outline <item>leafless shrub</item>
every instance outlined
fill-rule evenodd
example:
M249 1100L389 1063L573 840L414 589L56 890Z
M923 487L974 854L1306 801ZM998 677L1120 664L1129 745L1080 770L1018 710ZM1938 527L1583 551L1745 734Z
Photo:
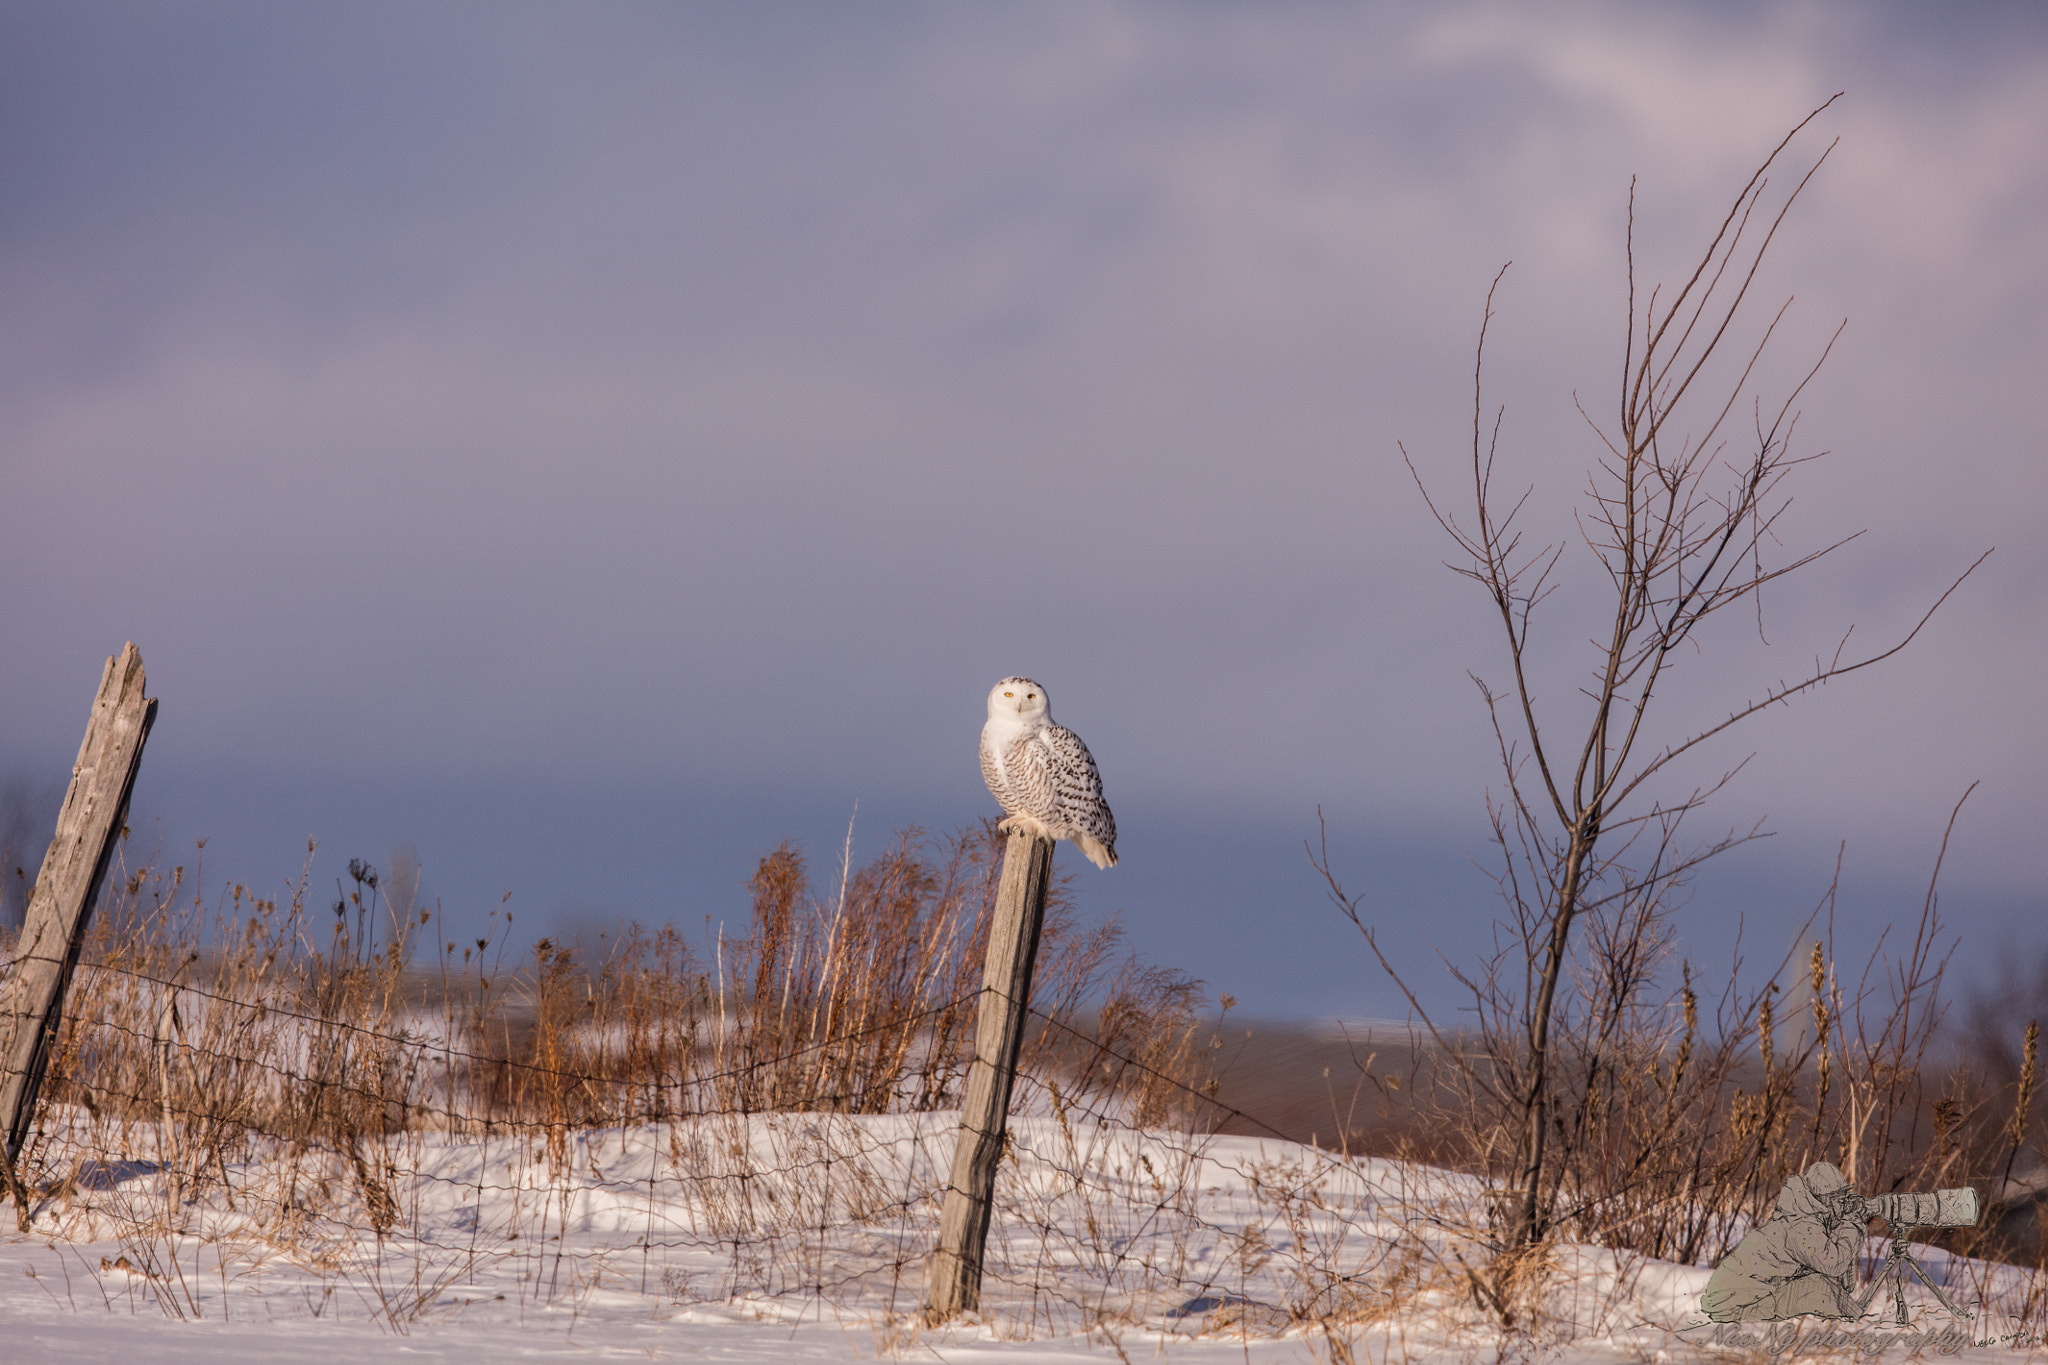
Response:
M1933 892L1913 945L1889 963L1890 1004L1875 1015L1868 970L1850 999L1819 944L1810 963L1814 1033L1801 1055L1781 1058L1772 1045L1772 987L1742 989L1734 972L1707 1019L1692 965L1673 962L1673 896L1708 860L1761 834L1755 829L1693 840L1685 824L1734 774L1669 795L1679 763L1738 723L1904 649L1970 569L1897 641L1862 658L1846 655L1847 636L1807 671L1708 717L1666 726L1652 706L1683 646L1704 644L1702 625L1846 543L1776 555L1789 477L1816 457L1794 452L1798 400L1833 342L1767 406L1750 390L1787 303L1742 343L1734 340L1760 266L1788 212L1829 154L1825 151L1772 203L1770 172L1824 105L1790 132L1749 179L1680 288L1637 298L1631 189L1628 334L1616 419L1608 428L1580 409L1598 445L1578 532L1598 563L1603 601L1582 715L1572 720L1538 703L1536 608L1557 590L1564 543L1531 547L1518 524L1529 494L1503 496L1494 483L1502 414L1486 417L1480 381L1498 277L1489 291L1475 370L1468 512L1458 515L1431 493L1410 460L1424 499L1498 617L1513 678L1505 691L1478 683L1496 737L1504 790L1489 802L1504 912L1493 952L1455 975L1475 1004L1475 1032L1453 1040L1409 997L1454 1075L1451 1097L1472 1165L1493 1180L1492 1267L1472 1285L1503 1323L1514 1323L1543 1248L1562 1235L1689 1261L1717 1254L1768 1206L1788 1162L1826 1150L1865 1183L1958 1170L1966 1101L1928 1096L1921 1067L1940 1009ZM1337 902L1396 981L1362 905L1311 850ZM1940 1118L1931 1146L1911 1124L1927 1103ZM1754 414L1749 438L1730 427L1746 398ZM1748 1071L1749 1041L1761 1033L1761 1078Z

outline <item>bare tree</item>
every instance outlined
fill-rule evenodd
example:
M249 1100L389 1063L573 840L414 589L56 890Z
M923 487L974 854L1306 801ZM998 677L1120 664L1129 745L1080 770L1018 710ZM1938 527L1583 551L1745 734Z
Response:
M1809 669L1710 719L1669 727L1648 723L1667 670L1702 623L1855 538L1780 557L1774 529L1789 503L1785 480L1815 456L1794 456L1795 405L1842 329L1773 404L1756 392L1760 364L1789 300L1745 352L1731 339L1779 226L1834 146L1824 149L1773 206L1770 172L1832 99L1801 121L1754 171L1681 288L1652 290L1638 311L1632 182L1629 201L1627 337L1615 425L1606 428L1579 406L1600 451L1577 516L1578 536L1598 560L1601 601L1586 709L1571 719L1539 708L1533 684L1535 608L1559 586L1564 542L1529 548L1517 523L1531 490L1503 497L1494 480L1503 410L1487 415L1480 380L1498 276L1489 290L1475 364L1469 509L1458 515L1432 493L1402 447L1425 502L1463 557L1451 567L1480 586L1497 614L1514 680L1501 691L1474 676L1493 723L1505 794L1488 800L1508 916L1498 950L1474 975L1453 971L1477 999L1485 1070L1459 1063L1491 1104L1505 1182L1494 1235L1507 1258L1546 1239L1558 1222L1561 1179L1545 1148L1562 1127L1553 1112L1564 1079L1553 1056L1560 987L1570 985L1574 927L1593 926L1592 969L1577 986L1605 1028L1620 1028L1669 946L1668 893L1710 857L1761 835L1758 828L1692 846L1679 841L1681 823L1740 769L1671 800L1653 783L1698 748L1750 717L1899 652L1977 565L1972 564L1897 642L1861 658L1847 655L1848 633ZM1339 904L1398 983L1360 904L1331 874L1326 856L1316 860ZM1693 993L1688 980L1684 996L1689 1040ZM1433 1033L1437 1032L1411 991L1407 998ZM1438 1038L1449 1055L1468 1052Z

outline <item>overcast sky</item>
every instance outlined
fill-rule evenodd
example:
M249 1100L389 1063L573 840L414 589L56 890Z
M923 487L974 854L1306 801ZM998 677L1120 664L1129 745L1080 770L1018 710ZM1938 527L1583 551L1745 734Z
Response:
M104 657L134 639L163 706L136 800L175 862L206 835L209 875L275 889L318 838L315 879L409 841L452 916L480 916L508 890L537 928L558 916L737 919L751 861L790 834L828 863L857 797L856 858L907 823L944 831L992 810L972 756L989 683L1026 672L1095 751L1124 828L1123 867L1077 880L1084 915L1126 910L1136 946L1272 1013L1392 1013L1393 998L1322 901L1299 851L1322 806L1353 881L1389 921L1463 951L1488 919L1483 803L1498 774L1471 674L1505 682L1502 645L1399 458L1455 497L1470 431L1472 350L1488 281L1510 259L1488 347L1509 479L1533 485L1531 536L1564 540L1595 445L1572 404L1613 411L1626 313L1624 227L1634 177L1640 279L1682 278L1754 165L1814 105L1846 92L1791 150L1793 170L1840 142L1778 238L1748 336L1791 297L1757 392L1781 397L1845 318L1848 330L1801 402L1801 468L1781 552L1866 534L1765 601L1767 650L1737 621L1682 661L1659 734L1678 735L1852 639L1893 642L1982 550L1998 550L1906 652L1732 735L1685 774L1694 783L1751 759L1701 825L1779 831L1699 885L1686 943L1720 952L1738 910L1778 949L1845 844L1860 933L1919 903L1949 808L1977 780L1944 871L1944 910L1981 966L2012 936L2047 944L2043 405L2048 313L2048 25L2036 6L936 6L62 5L0 8L0 775L61 785ZM1561 729L1597 623L1583 547L1538 633Z

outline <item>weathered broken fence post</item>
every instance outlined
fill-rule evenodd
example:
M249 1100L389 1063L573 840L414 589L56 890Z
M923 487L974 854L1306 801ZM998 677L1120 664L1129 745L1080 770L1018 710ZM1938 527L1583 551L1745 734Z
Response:
M0 1145L0 1179L17 1203L17 1218L25 1230L30 1209L19 1176L19 1162L43 1076L60 1028L63 1002L112 853L123 828L133 784L158 703L144 696L145 674L139 650L131 643L107 662L56 829L33 890L9 975L0 989Z
M978 1002L974 1050L966 1081L963 1111L941 1216L940 1237L927 1269L924 1315L933 1324L979 1307L985 1247L990 1224L994 1179L1003 1148L1008 1108L1026 1018L1033 967L1043 920L1053 852L1051 839L1015 832L1008 839L988 943L984 981Z

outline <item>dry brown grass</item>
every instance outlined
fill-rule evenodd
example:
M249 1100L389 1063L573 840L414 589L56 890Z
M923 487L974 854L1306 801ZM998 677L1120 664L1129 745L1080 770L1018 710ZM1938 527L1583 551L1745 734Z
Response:
M475 1261L418 1254L403 1277L362 1247L410 1236L432 1140L449 1131L499 1145L533 1187L515 1242L540 1286L548 1230L568 1225L561 1176L625 1126L664 1125L670 1165L698 1188L702 1235L734 1248L718 1292L787 1292L831 1278L828 1225L890 1226L897 1267L918 1256L916 1198L855 1126L749 1124L748 1115L859 1116L939 1111L957 1102L1002 842L984 826L935 842L909 834L866 867L838 869L819 895L797 850L782 846L759 862L746 932L693 949L674 928L633 928L591 956L550 941L511 965L499 960L507 921L465 944L442 937L433 912L395 914L362 864L332 903L310 904L305 878L278 903L230 886L208 907L182 872L132 874L111 887L74 993L47 1100L68 1129L46 1135L37 1202L61 1213L99 1164L143 1163L168 1175L148 1197L116 1190L97 1200L167 1312L199 1312L199 1281L232 1273L227 1246L259 1244L342 1276L400 1331ZM1123 956L1115 924L1080 930L1063 885L1050 903L1017 1110L1051 1183L1010 1189L1002 1216L1021 1234L997 1268L1030 1303L1026 1319L1122 1334L1181 1301L1176 1331L1300 1334L1330 1361L1388 1349L1411 1314L1460 1298L1524 1344L1571 1330L1545 1308L1564 1241L1707 1265L1767 1211L1785 1172L1833 1159L1867 1191L1971 1183L1991 1197L2020 1188L2042 1154L2037 1032L2014 1037L2006 1076L1930 1057L1942 978L1932 900L1912 946L1844 981L1825 937L1801 965L1810 992L1792 1019L1779 994L1728 987L1709 1009L1683 964L1666 998L1637 940L1654 922L1604 924L1578 973L1559 1048L1560 1233L1508 1275L1489 1261L1485 1209L1434 1224L1439 1243L1376 1234L1368 1196L1343 1193L1356 1156L1418 1157L1485 1175L1508 1145L1485 1085L1493 1048L1513 1046L1510 1028L1433 1044L1344 1049L1353 1071L1324 1078L1333 1151L1246 1171L1255 1211L1229 1234L1241 1282L1262 1271L1289 1287L1255 1302L1196 1258L1222 1231L1200 1183L1220 1054L1194 982ZM2026 1326L2048 1317L2040 1290L2005 1309ZM1956 1250L1998 1254L1989 1228L1947 1239ZM836 1172L829 1195L804 1179L812 1168ZM1256 1109L1230 1121L1270 1132Z
M205 1128L204 1148L233 1147L235 1132L344 1145L363 1135L420 1127L536 1129L558 1143L566 1131L716 1112L821 1111L861 1114L942 1109L957 1101L1001 857L1001 838L980 825L929 847L914 829L866 867L846 869L826 897L815 896L801 853L786 844L763 858L751 883L751 928L695 952L674 927L632 926L598 955L546 938L521 962L503 964L509 916L469 944L442 937L434 909L397 915L380 899L377 869L356 862L339 898L316 910L305 877L279 902L230 886L209 909L181 869L131 874L111 890L85 952L48 1098L116 1118L188 1120ZM1060 1028L1035 1028L1023 1064L1092 1088L1129 1091L1148 1118L1166 1114L1174 1081L1197 1078L1199 984L1125 955L1116 921L1080 930L1064 882L1050 894L1033 1000Z
M398 1331L476 1261L418 1243L419 1200L452 1133L507 1153L512 1184L556 1193L518 1197L530 1227L497 1234L523 1246L567 1218L567 1171L581 1171L605 1133L653 1124L666 1133L668 1168L690 1184L700 1234L732 1245L731 1293L822 1280L834 1220L903 1220L926 1192L884 1187L901 1156L876 1148L857 1126L749 1121L751 1116L923 1114L958 1104L1002 848L1002 839L984 824L935 842L911 830L866 867L842 866L819 896L798 851L786 844L762 859L752 881L749 931L693 948L673 926L632 928L594 954L549 939L507 962L510 915L493 915L487 935L464 942L445 936L435 910L393 907L376 869L357 861L332 902L316 902L305 874L276 902L230 885L207 902L197 870L114 872L80 964L29 1154L36 1210L86 1234L113 1234L167 1313L197 1314L201 1283L256 1243L342 1276ZM1128 958L1116 923L1079 928L1065 883L1050 896L1034 993L1040 1015L1022 1062L1030 1074L1084 1096L1105 1116L1163 1116L1198 1077L1195 983ZM395 1284L378 1247L413 1236L410 1280ZM812 1189L803 1173L831 1172L830 1188ZM1120 1048L1145 1064L1103 1065Z
M937 1110L958 1102L1003 841L985 823L934 843L911 830L866 867L842 867L825 897L815 895L800 852L785 844L762 859L751 883L750 931L695 952L674 927L634 926L597 956L545 939L521 962L503 962L511 918L494 914L488 934L464 944L442 934L435 909L397 911L381 897L378 870L357 861L332 904L314 905L305 875L278 901L229 885L208 905L183 867L116 874L85 948L45 1100L80 1107L118 1137L145 1123L178 1134L172 1168L195 1190L260 1139L341 1154L380 1226L392 1216L363 1143L423 1130L532 1133L559 1159L572 1132L714 1114L808 1111L860 1114ZM1055 1026L1034 1028L1022 1064L1079 1090L1128 1097L1147 1120L1163 1117L1202 1062L1193 1044L1197 984L1124 955L1117 923L1078 928L1064 881L1050 893L1033 998Z
M1833 891L1822 905L1828 921L1776 975L1796 973L1792 1007L1774 981L1742 989L1734 973L1709 1005L1689 963L1671 961L1669 929L1654 905L1610 907L1597 917L1561 1000L1553 1035L1555 1230L1539 1250L1580 1242L1683 1264L1713 1265L1771 1210L1785 1178L1815 1161L1832 1161L1866 1194L1972 1186L1986 1208L1977 1228L1918 1232L1915 1239L2036 1271L2033 1289L2000 1296L2003 1330L2042 1333L2047 1326L2048 1133L2039 1088L2039 1015L2048 999L2015 996L2000 1010L1981 1009L1960 1050L1944 1045L1946 937L1931 889L1912 939L1889 951L1882 942L1860 969L1844 971L1833 949ZM1342 1130L1348 1151L1452 1166L1507 1185L1520 1112L1498 1078L1515 1074L1521 1019L1502 961L1473 977L1479 1030L1357 1058L1349 1087L1379 1119ZM1473 1266L1472 1295L1509 1328L1528 1323L1547 1289L1540 1261L1509 1254L1497 1220L1469 1229L1475 1246L1493 1246L1493 1261Z

